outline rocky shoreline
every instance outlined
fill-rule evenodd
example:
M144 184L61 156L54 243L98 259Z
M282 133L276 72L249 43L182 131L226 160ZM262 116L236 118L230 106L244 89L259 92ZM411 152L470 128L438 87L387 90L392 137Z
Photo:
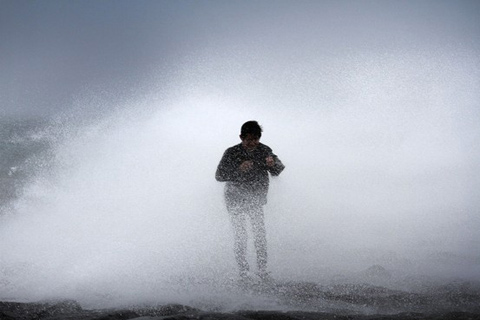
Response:
M407 312L386 315L378 314L371 315L353 314L341 314L321 312L295 311L277 311L245 310L230 312L214 312L201 310L182 305L172 304L162 306L121 309L111 309L89 310L83 309L76 301L67 300L67 301L39 303L0 302L0 319L5 320L17 319L28 320L103 320L117 320L124 319L147 320L165 319L176 320L196 319L215 320L219 319L246 320L250 319L259 320L268 320L272 319L287 320L354 320L397 319L425 320L456 319L463 320L472 319L480 319L480 313L455 311L442 313L430 314Z
M87 309L75 300L39 302L29 302L7 301L0 302L0 320L18 319L27 320L75 320L158 319L182 320L187 319L229 319L244 320L248 319L263 320L277 319L284 320L303 320L326 319L344 320L403 319L419 320L424 319L480 319L480 291L477 286L469 283L454 283L436 287L424 292L411 292L389 289L385 287L368 284L341 284L326 286L308 282L291 282L278 284L265 288L249 288L260 296L274 297L283 308L279 310L207 310L180 304L165 304L122 307L111 309Z

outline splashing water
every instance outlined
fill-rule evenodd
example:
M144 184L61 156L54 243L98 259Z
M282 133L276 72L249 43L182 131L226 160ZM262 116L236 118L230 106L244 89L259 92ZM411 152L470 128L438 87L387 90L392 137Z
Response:
M266 213L270 269L275 277L288 280L322 281L338 274L362 271L375 263L405 274L423 274L474 279L480 276L479 164L480 160L478 114L480 64L476 53L454 49L433 55L412 51L377 53L348 53L333 57L273 55L251 54L242 58L234 46L225 50L198 52L186 59L182 71L168 84L172 91L132 97L115 111L82 125L66 120L60 139L56 130L52 135L54 158L46 170L40 170L27 186L12 212L0 218L0 274L1 298L24 299L73 298L87 305L117 305L122 303L216 301L220 304L235 306L239 297L228 288L236 275L230 224L223 202L222 185L213 179L216 166L225 148L238 143L239 126L246 120L258 120L264 129L262 141L272 147L286 165L284 173L272 181Z

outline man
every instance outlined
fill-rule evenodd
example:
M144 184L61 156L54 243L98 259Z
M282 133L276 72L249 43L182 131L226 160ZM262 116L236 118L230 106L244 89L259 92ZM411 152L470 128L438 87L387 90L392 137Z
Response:
M256 121L248 121L242 125L240 135L241 143L229 148L225 151L216 171L216 181L226 182L225 191L226 206L231 218L234 231L234 252L242 280L249 280L249 266L246 258L247 244L247 217L251 222L253 231L255 248L257 256L257 262L258 274L262 280L266 281L269 277L267 270L267 246L263 207L267 202L267 196L269 184L269 171L272 176L278 176L285 167L276 155L272 152L271 148L259 142L263 130Z

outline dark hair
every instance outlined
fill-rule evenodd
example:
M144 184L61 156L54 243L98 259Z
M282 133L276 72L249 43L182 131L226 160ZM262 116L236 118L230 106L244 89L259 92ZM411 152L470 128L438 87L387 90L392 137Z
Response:
M253 120L247 122L242 125L241 130L240 136L241 138L245 138L247 134L250 134L256 137L260 138L262 134L262 129L258 122Z

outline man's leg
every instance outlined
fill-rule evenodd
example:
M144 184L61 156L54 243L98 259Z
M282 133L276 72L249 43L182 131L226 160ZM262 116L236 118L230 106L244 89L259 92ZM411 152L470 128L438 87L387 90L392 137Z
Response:
M229 208L228 212L229 211L232 223L234 234L234 248L235 258L237 262L239 268L240 276L243 277L247 276L247 272L249 271L249 267L246 256L247 252L247 244L248 236L246 228L246 217L244 212L238 208Z
M263 208L261 205L252 207L249 213L251 219L254 238L254 243L256 251L257 257L257 264L259 275L266 274L267 270L267 245L266 232L264 220L264 215Z

